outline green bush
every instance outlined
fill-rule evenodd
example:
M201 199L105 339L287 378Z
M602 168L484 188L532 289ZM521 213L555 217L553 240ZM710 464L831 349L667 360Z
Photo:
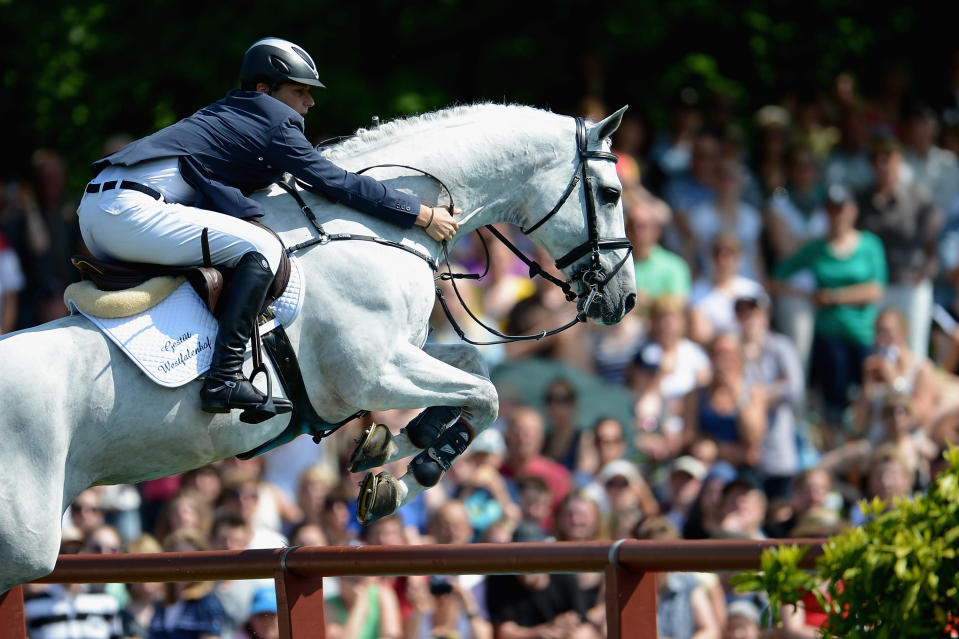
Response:
M937 478L926 494L909 499L894 499L890 508L879 499L861 505L870 520L864 526L849 529L829 539L812 572L799 568L799 562L808 549L793 545L769 549L763 553L760 571L739 574L732 581L739 591L765 590L769 596L772 613L777 624L780 605L794 604L810 591L816 593L829 617L823 629L826 636L850 638L955 637L959 618L959 562L956 555L956 542L959 537L959 447L944 454L949 466ZM818 590L824 583L829 597L822 596Z

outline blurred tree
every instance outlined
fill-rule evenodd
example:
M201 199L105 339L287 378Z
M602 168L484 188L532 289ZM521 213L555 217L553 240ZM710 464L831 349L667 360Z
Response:
M373 113L383 118L481 100L524 103L570 113L583 95L595 94L613 107L626 102L659 116L671 97L688 85L706 96L719 92L733 98L743 116L786 93L825 88L840 69L860 70L867 84L878 59L907 59L915 86L921 90L937 83L953 49L949 22L931 10L859 0L810 0L801 4L784 0L676 0L666 3L649 0L527 0L386 0L354 6L328 1L276 3L251 2L203 3L171 0L131 3L103 0L0 0L0 36L4 44L0 113L6 126L7 151L3 156L0 174L23 172L31 150L44 145L62 150L71 164L74 187L87 179L83 166L99 155L105 138L122 131L138 137L175 121L233 88L242 52L257 38L273 34L303 44L316 59L328 91L317 93L318 108L308 117L308 130L315 139L364 127Z

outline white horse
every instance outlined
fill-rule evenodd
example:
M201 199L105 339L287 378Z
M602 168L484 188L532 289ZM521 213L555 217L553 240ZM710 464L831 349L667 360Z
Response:
M252 425L239 422L238 414L210 415L199 410L198 381L172 390L153 383L85 317L75 315L6 336L0 342L0 399L0 591L51 572L58 556L62 512L79 493L93 485L138 482L177 473L253 449L284 431L289 415ZM307 286L301 314L288 329L314 410L327 421L335 424L362 410L452 406L435 414L435 433L452 431L449 421L470 426L468 438L489 426L497 415L497 395L477 350L469 345L427 345L428 319L434 303L434 274L427 261L409 252L371 242L344 241L312 246L297 253ZM593 155L586 164L587 183L570 179L585 160L578 151L574 119L526 107L477 104L398 121L359 134L327 152L329 159L351 170L382 163L402 163L426 170L447 184L462 211L458 237L489 223L505 222L528 229L570 191L558 211L529 237L555 258L569 253L588 238L587 204L593 202L599 237L623 237L624 227L619 182L608 152L608 139L620 122L622 110L600 123L587 125L583 142ZM600 272L579 276L594 259L589 250L563 270L580 297L579 305L594 322L615 323L630 309L636 296L631 267L617 270L628 257L627 249L608 247L595 251ZM440 260L443 249L419 228L400 229L303 191L304 197L328 232L372 235L392 240ZM289 247L317 236L291 196L275 187L259 195L268 212L262 221L275 230ZM425 488L414 476L412 469L402 478L367 476L366 493L387 496L366 504L376 518L399 507ZM441 195L435 181L406 170L376 169L375 176L435 203ZM380 461L391 461L420 451L403 432L382 447ZM599 275L604 289L585 310L586 285Z

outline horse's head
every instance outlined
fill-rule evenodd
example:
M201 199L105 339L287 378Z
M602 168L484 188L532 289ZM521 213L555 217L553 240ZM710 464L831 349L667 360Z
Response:
M593 124L577 119L574 132L563 145L563 150L572 147L569 156L561 151L560 160L548 169L548 178L530 185L535 192L526 200L523 231L555 259L557 268L563 272L578 297L578 310L588 318L602 324L617 323L633 308L637 297L629 243L626 239L622 199L622 187L615 168L616 156L610 152L609 138L618 127L626 106L599 123ZM544 205L551 208L531 210Z

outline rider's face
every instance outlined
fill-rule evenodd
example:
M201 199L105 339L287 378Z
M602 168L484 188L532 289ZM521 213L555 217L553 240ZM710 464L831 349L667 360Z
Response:
M306 85L295 83L282 83L274 89L270 95L291 107L301 115L305 117L309 109L316 104L310 93L310 87ZM269 86L260 82L257 86L257 90L264 93L269 93Z

